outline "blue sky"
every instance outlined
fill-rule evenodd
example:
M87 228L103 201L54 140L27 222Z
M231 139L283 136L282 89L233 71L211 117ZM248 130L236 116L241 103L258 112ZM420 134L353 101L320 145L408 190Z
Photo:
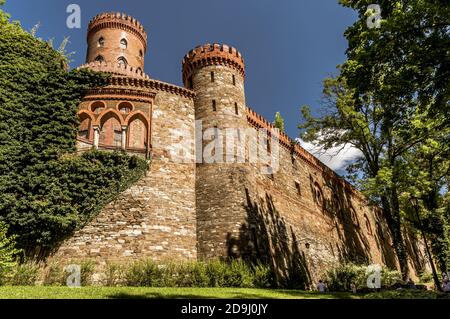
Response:
M70 36L70 43L67 50L75 52L71 66L76 67L84 62L86 54L86 29L90 19L98 13L106 11L119 11L132 15L144 25L149 36L149 48L146 58L145 72L155 79L182 85L181 72L181 61L184 54L197 45L210 42L226 43L236 47L244 56L247 71L246 86L247 105L272 121L276 111L280 111L285 120L286 132L295 139L299 133L297 126L300 121L300 106L306 104L317 110L320 105L322 82L324 78L336 72L336 65L344 62L347 42L342 33L357 19L355 12L338 4L338 0L229 0L225 1L209 0L157 0L7 0L4 10L10 13L15 20L19 20L25 29L29 30L39 21L41 25L37 35L45 39L54 38L57 47L65 36ZM66 7L73 2L82 7L82 29L70 29L66 27Z

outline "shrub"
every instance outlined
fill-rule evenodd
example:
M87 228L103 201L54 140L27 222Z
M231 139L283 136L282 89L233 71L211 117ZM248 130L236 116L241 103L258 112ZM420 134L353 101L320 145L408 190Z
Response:
M95 263L91 260L84 260L80 263L81 279L81 285L84 286L88 286L92 285L92 278L95 268Z
M351 263L347 263L338 265L328 270L326 275L326 279L328 287L331 291L351 291L351 284L354 283L357 288L365 287L367 278L366 273L366 267L357 265Z
M192 287L208 287L209 285L210 280L207 273L207 268L205 264L205 263L198 262L194 262L194 263L189 264L190 268L189 276L190 280L190 283Z
M253 274L250 266L241 260L233 259L230 263L226 269L227 270L225 278L225 287L231 287L248 288L253 287Z
M181 287L209 287L209 278L207 274L206 267L205 263L201 262L187 262L179 264L177 268L178 268L176 276L176 286Z
M3 284L3 281L7 281L13 268L17 266L16 259L17 255L20 251L15 248L15 237L13 236L8 237L7 234L8 230L8 226L4 223L0 221L0 285Z
M382 286L388 288L394 286L395 284L402 283L402 276L400 272L399 271L390 269L384 266L382 267L381 278L381 282Z
M126 267L124 284L131 286L172 287L240 287L244 288L257 287L265 288L271 286L271 271L269 267L261 265L257 265L253 267L240 260L233 260L228 263L223 261L215 260L207 262L188 262L178 263L170 262L160 265L150 259L143 261L138 261ZM107 285L112 285L117 284L117 273L119 272L117 264L106 268L106 281Z
M5 283L12 286L30 286L35 285L38 278L40 269L39 265L32 263L24 263L15 266L11 273L11 275Z
M429 283L433 282L433 277L432 273L425 271L419 275L419 279L421 283Z
M132 264L131 265L126 272L126 281L127 285L132 286L142 286L157 287L160 282L160 277L159 279L160 271L158 265L153 261L149 259L142 261L137 261Z
M368 270L368 265L358 265L351 263L345 263L336 266L328 270L326 276L328 287L331 291L350 291L352 282L356 285L357 289L367 288ZM390 287L397 283L401 282L401 273L383 266L381 270L381 283L382 287Z
M43 283L44 285L53 286L62 286L66 285L66 283L67 277L63 266L58 262L52 262L45 268L44 273Z
M226 281L227 265L224 263L218 260L214 260L209 262L206 264L206 272L207 276L209 279L208 286L211 287L223 287L226 285Z
M126 266L119 264L111 263L107 263L104 273L104 279L103 284L106 286L119 286L126 283Z
M259 288L265 288L272 287L274 284L273 280L274 276L272 269L268 266L259 263L253 266L253 286Z

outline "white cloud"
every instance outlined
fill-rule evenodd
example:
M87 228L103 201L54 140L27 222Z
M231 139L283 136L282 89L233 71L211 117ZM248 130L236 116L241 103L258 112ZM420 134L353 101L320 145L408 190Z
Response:
M348 144L343 147L341 146L334 147L326 151L325 151L313 143L303 141L303 140L298 138L297 140L303 148L315 156L326 165L332 169L336 171L342 170L349 164L358 158L362 156L362 154L359 150Z

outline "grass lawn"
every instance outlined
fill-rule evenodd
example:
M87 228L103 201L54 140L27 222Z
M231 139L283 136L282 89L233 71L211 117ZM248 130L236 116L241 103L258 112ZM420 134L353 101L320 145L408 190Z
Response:
M149 298L181 298L194 299L199 298L260 299L264 298L269 299L350 299L373 298L450 298L449 294L443 295L432 292L414 291L394 291L378 293L364 294L338 293L322 293L293 290L259 289L227 288L162 288L140 287L85 287L79 288L57 287L31 286L24 287L16 286L5 286L0 288L0 299L94 299Z

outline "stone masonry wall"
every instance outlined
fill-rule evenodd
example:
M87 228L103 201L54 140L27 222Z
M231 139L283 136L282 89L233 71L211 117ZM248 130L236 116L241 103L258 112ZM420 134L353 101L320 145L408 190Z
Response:
M340 178L306 161L286 147L279 145L279 168L271 174L262 174L261 165L249 164L251 171L247 176L245 208L247 213L246 220L241 223L239 240L227 240L228 251L240 251L240 255L244 258L272 263L278 271L279 279L300 276L305 282L310 284L323 277L324 272L337 263L346 262L382 264L394 269L398 268L398 264L386 224L379 209L369 205L365 198ZM414 278L424 265L423 249L416 239L409 237L412 245L409 249L411 274Z
M106 206L96 218L62 245L53 258L61 260L72 260L88 258L94 258L99 264L108 261L126 261L133 259L152 258L156 260L188 260L197 259L196 240L195 193L195 163L179 163L172 161L170 149L175 140L170 133L172 129L182 127L188 128L191 133L191 144L193 144L194 132L194 109L192 99L161 91L156 95L153 107L152 132L153 155L147 175L136 184L124 192L113 202Z

